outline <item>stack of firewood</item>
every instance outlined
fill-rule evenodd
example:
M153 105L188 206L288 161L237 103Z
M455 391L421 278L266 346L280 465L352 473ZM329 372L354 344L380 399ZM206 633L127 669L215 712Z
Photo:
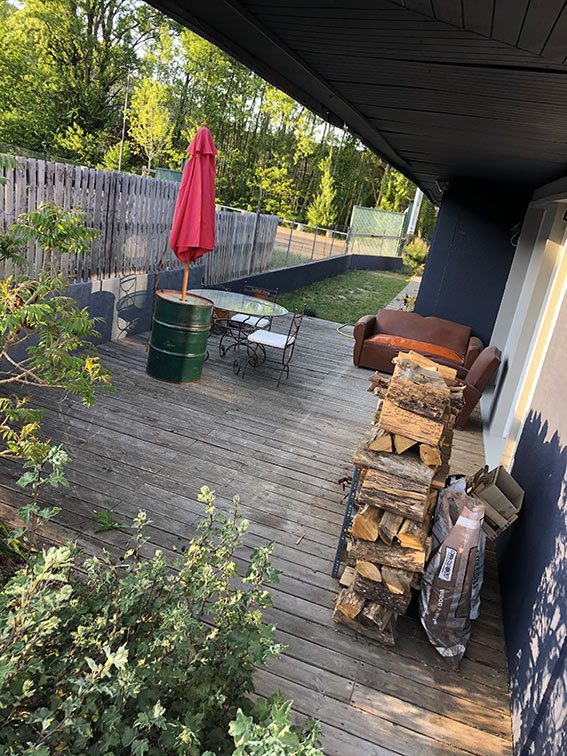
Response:
M454 424L462 403L462 388L455 385L455 371L435 363L414 352L397 356L395 369L391 379L376 373L371 378L370 390L378 397L378 406L371 431L356 450L352 461L360 470L361 483L356 496L357 512L353 519L346 550L346 567L340 579L341 586L333 615L336 620L388 645L394 645L396 617L407 610L411 597L411 588L417 588L429 554L431 522L437 491L443 487L448 474Z

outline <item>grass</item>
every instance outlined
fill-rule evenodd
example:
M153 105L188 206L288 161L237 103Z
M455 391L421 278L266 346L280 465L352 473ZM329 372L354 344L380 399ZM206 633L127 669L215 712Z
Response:
M334 322L353 324L363 315L375 313L391 301L401 290L411 278L411 274L395 272L377 271L360 271L348 271L339 275L307 286L290 293L280 295L276 300L289 310L302 310L305 306L306 314Z

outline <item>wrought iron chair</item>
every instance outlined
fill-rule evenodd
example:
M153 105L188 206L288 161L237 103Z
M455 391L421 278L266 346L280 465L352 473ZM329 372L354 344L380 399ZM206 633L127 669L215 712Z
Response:
M256 330L248 335L246 344L247 350L247 359L243 366L238 358L233 362L233 371L238 375L242 369L242 377L244 377L248 364L255 369L260 365L270 361L281 367L276 386L279 387L283 373L289 379L289 367L294 351L298 333L303 319L303 312L295 312L293 316L288 333L282 334L263 329ZM278 350L281 359L272 359L268 358L267 348Z
M230 317L231 323L238 325L245 332L251 332L257 329L271 330L273 322L272 316L260 317L256 317L243 314L235 314ZM270 290L252 286L243 286L243 294L268 301L275 301L279 290Z
M230 313L228 317L223 324L223 333L219 342L219 354L223 358L230 349L237 349L241 344L246 343L248 335L258 329L262 329L271 331L273 320L273 316L261 316L259 317L242 313ZM279 290L271 290L250 286L244 286L242 292L243 294L268 301L274 301ZM229 345L225 346L225 338L229 340Z

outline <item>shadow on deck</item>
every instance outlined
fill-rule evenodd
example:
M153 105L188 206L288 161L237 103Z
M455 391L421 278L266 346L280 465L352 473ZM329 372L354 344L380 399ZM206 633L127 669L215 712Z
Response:
M351 341L335 332L334 324L305 318L289 377L276 391L275 374L262 368L241 378L232 373L232 357L219 359L214 337L210 340L211 355L199 384L179 386L156 382L145 374L146 336L101 346L102 360L112 372L116 393L101 397L93 410L85 410L78 401L47 392L35 392L34 402L46 408L45 430L72 454L67 473L72 485L61 497L62 510L48 534L55 540L73 537L89 552L126 543L120 531L97 533L92 510L111 509L116 520L130 519L143 508L154 522L148 533L152 542L167 552L179 551L201 513L195 494L204 483L215 490L222 504L238 493L242 499L241 514L251 521L244 543L250 548L275 540L274 565L283 572L267 619L278 626L278 639L288 647L284 655L257 674L257 692L268 695L278 689L295 700L295 711L320 719L326 754L447 753L501 754L511 752L509 701L496 567L493 554L488 554L482 606L460 673L450 672L426 639L413 606L400 622L398 644L393 650L362 639L330 619L338 584L330 576L344 505L340 479L352 473L351 456L373 414L376 399L366 391L369 372L352 367ZM473 472L484 462L480 423L473 421L469 430L456 432L452 472ZM19 468L3 460L0 465L0 517L12 522L23 494L15 486Z

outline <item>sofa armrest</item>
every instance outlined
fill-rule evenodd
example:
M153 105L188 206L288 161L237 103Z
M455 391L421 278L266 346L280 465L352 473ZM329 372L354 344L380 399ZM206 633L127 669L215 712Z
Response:
M469 341L465 357L464 366L467 370L471 368L473 364L478 357L482 351L484 347L482 341L478 337L472 336Z
M353 353L353 361L355 365L359 365L364 340L372 334L374 328L376 317L373 315L368 315L360 318L355 325L353 334L355 342Z
M460 429L464 427L472 412L478 403L483 393L475 387L470 385L465 385L463 396L464 400L463 406L458 416L456 423L456 427Z

